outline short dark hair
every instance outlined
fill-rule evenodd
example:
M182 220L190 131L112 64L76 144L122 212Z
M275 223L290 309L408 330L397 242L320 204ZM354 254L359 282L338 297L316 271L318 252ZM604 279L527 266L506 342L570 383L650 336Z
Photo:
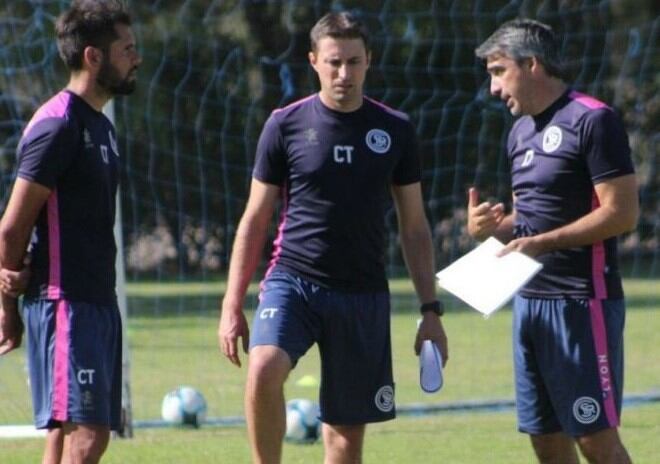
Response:
M89 46L95 47L107 52L112 42L118 38L115 28L116 24L132 25L130 16L121 0L74 0L69 9L63 12L57 19L55 27L57 39L57 45L60 56L68 68L73 71L82 69L84 49Z
M530 19L514 19L503 24L475 50L476 56L482 59L486 59L490 56L499 54L509 57L519 63L524 59L535 57L544 67L548 74L561 79L565 78L565 70L561 59L559 43L555 34L549 25Z
M336 39L362 39L366 49L369 50L369 40L367 28L356 16L348 12L332 12L323 16L313 27L310 32L311 50L316 51L319 41L325 37L330 37Z

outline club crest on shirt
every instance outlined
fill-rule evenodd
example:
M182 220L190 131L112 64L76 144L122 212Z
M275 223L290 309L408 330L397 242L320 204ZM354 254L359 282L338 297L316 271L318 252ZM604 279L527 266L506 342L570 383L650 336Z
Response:
M562 133L560 128L554 125L549 127L544 131L543 136L542 142L543 150L547 153L551 153L555 151L561 145L562 139Z
M371 129L366 135L366 143L370 150L378 154L383 154L390 150L391 142L391 138L388 133L381 129Z

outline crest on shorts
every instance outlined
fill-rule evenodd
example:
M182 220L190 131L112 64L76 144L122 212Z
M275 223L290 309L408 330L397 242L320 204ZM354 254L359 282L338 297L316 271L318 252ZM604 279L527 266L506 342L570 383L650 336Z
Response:
M389 412L393 410L394 404L394 391L391 385L385 385L378 390L375 396L375 404L378 409L383 412Z
M389 134L385 131L381 129L371 129L366 135L365 141L370 150L378 154L383 154L389 151L391 144L391 138Z
M594 398L584 396L579 398L574 402L573 411L574 416L577 421L582 424L590 424L596 421L600 414L600 405Z
M82 402L82 406L84 410L93 410L94 408L94 397L91 391L87 390L83 391L81 396Z
M549 127L544 131L542 140L543 150L547 153L551 153L557 150L561 144L562 140L562 134L561 129L557 126L554 125Z

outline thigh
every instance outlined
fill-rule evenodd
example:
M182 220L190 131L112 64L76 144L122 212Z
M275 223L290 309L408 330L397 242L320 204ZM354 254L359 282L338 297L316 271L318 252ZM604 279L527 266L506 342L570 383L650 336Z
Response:
M69 423L63 423L64 443L63 457L65 462L83 462L98 463L108 446L110 435L110 431L109 427L105 426L86 424Z
M389 296L387 292L369 293L348 293L327 291L318 295L318 306L322 308L323 330L319 343L322 367L320 402L322 422L335 425L355 425L392 419L395 415L390 332L390 313Z
M551 402L553 410L564 433L574 437L590 434L600 430L618 426L621 401L621 392L623 363L622 358L623 304L621 300L612 301L567 299L563 300L544 300L537 314L531 332L534 342L535 357L542 380Z
M542 300L530 299L517 296L514 301L513 316L513 333L512 337L514 364L514 374L518 427L521 432L534 435L551 434L561 431L561 427L553 406L550 394L544 380L544 376L538 356L538 344L548 344L547 340L540 341L536 332L536 326L538 315L544 311L544 305Z
M26 315L30 328L29 359L37 428L51 427L54 422L68 422L82 424L93 424L118 429L120 425L121 401L121 319L116 305L98 305L62 300L38 300L27 303Z
M604 462L631 463L630 458L623 444L616 428L608 428L591 434L582 436L576 439L582 453L589 462Z
M530 438L533 448L539 462L542 463L579 464L579 460L574 439L562 432L538 435L531 435Z
M303 356L314 343L320 332L320 321L310 307L304 282L298 278L287 273L277 272L267 277L262 283L259 298L259 304L254 316L250 337L250 352L255 346L271 345L283 349L288 355L294 368L299 358Z
M54 385L53 368L56 329L55 325L57 304L53 301L26 299L23 306L27 341L27 353L30 387L35 424L37 428L47 428L56 427L57 424L52 423L52 405Z
M572 381L567 383L573 387L566 392L566 400L562 406L562 424L566 432L575 437L589 435L599 431L618 427L620 419L623 379L623 332L625 317L625 309L623 300L605 300L591 299L580 303L578 308L564 313L567 337L575 340L572 359L574 367Z
M325 423L322 428L323 439L325 451L325 462L348 462L352 463L361 462L362 452L366 427L365 425L351 425L347 426L331 425Z

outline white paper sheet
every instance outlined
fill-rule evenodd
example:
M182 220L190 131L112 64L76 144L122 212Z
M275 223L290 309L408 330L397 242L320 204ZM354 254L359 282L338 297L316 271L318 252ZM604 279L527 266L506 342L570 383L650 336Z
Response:
M531 258L519 252L512 252L502 257L497 257L496 253L505 246L496 239L491 237L456 261L436 274L440 286L456 296L478 311L488 316L506 304L518 290L540 271L542 264Z

